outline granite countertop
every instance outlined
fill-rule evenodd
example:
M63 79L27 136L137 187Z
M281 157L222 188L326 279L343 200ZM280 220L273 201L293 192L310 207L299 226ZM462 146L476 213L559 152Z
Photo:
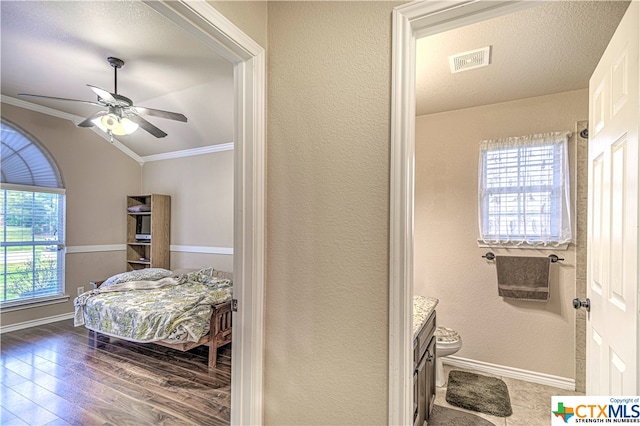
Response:
M435 298L431 297L419 296L414 295L413 300L413 338L416 338L420 330L434 310L439 301Z

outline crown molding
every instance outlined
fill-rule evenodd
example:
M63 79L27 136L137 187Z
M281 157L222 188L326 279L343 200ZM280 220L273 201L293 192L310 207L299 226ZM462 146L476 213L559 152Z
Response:
M55 109L43 106L30 102L0 94L0 101L4 103L25 109L55 117L71 121L75 125L76 125L84 120L84 118L73 114L68 113ZM109 135L103 132L94 126L91 129L94 133L107 141L135 161L141 164L145 161L142 158L115 138L111 139Z
M199 155L227 151L234 149L234 142L228 142L230 143L219 144L196 148L151 155L145 156L141 158L144 163L148 162L166 160Z
M39 105L34 103L11 97L4 95L0 95L1 102L18 107L41 113L59 118L64 119L71 121L75 123L83 120L78 116L51 108Z

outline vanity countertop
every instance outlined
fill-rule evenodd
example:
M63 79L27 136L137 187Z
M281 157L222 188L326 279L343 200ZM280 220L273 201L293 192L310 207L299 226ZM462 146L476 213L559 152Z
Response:
M415 339L422 327L425 323L431 314L434 310L439 301L435 298L431 297L419 296L413 296L413 338Z

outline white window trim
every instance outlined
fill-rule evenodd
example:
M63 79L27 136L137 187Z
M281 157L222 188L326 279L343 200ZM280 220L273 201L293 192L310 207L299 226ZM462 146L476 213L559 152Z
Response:
M63 195L67 193L65 188L58 188L35 186L6 183L0 183L0 189L4 190L8 190L28 192L35 192L48 193L59 194Z

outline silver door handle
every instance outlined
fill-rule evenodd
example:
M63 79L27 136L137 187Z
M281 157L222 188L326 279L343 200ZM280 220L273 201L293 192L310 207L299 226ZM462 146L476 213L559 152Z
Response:
M573 306L575 310L579 309L583 307L588 311L586 312L590 312L590 299L586 297L585 301L580 301L580 299L576 298L574 299L573 300Z

